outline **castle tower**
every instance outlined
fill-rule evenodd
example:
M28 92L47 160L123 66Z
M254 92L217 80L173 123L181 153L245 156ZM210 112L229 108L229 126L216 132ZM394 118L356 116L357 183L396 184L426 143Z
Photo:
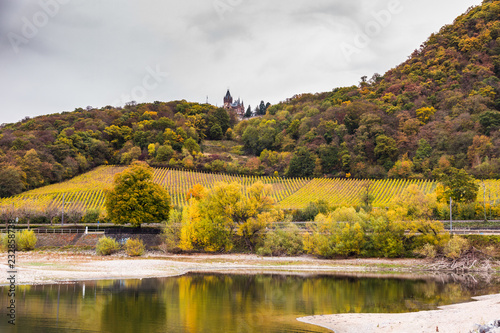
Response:
M224 98L224 108L229 109L230 109L233 102L232 96L231 95L229 89L228 89L225 97Z
M242 119L244 116L245 111L243 102L238 98L239 99L233 102L233 99L230 93L229 88L224 98L224 109L233 111L234 112Z

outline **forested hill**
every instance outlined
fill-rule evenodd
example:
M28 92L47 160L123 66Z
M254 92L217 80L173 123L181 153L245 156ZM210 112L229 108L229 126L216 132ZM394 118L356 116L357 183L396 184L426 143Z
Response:
M10 196L17 193L73 177L94 167L105 164L129 164L135 160L146 160L154 165L192 168L194 157L201 166L219 157L200 155L200 142L205 139L219 140L225 137L231 137L231 128L237 121L234 114L207 104L202 105L183 101L165 102L142 104L129 103L125 108L105 107L97 110L90 107L60 114L41 116L16 123L3 125L0 129L0 197Z
M290 175L322 174L341 175L349 173L358 178L400 177L432 177L431 171L441 164L464 168L478 177L500 177L500 171L500 92L499 88L500 60L500 1L484 1L482 5L471 9L439 32L433 35L403 63L382 76L377 74L361 78L359 86L336 89L332 92L298 95L285 102L271 107L266 117L239 124L236 131L243 139L247 148L257 155L264 149L296 152L298 168L292 163Z
M151 165L243 174L291 176L350 176L358 178L433 178L433 170L447 166L462 168L480 178L500 178L500 19L500 1L484 1L432 36L402 64L384 74L361 78L360 84L323 93L298 95L282 103L268 107L266 115L239 122L234 114L207 104L189 103L185 101L159 102L138 105L131 103L123 108L112 107L79 109L75 111L36 117L0 127L0 196L7 196L72 177L101 164L127 164L136 159L148 161ZM207 148L214 145L207 140L225 140L212 152ZM263 101L260 110L266 112Z

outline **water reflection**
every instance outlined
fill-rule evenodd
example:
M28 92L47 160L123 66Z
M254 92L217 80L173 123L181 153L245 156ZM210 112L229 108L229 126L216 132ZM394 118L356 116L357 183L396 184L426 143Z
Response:
M4 318L0 323L0 332L216 332L327 332L321 329L295 321L298 316L338 313L361 312L402 312L436 308L436 306L466 301L472 296L498 292L498 281L488 283L464 283L454 276L420 279L388 278L361 278L353 276L329 275L299 275L265 274L257 275L189 274L184 276L159 279L114 280L90 281L71 284L34 286L18 286L17 291L16 327L11 327ZM7 288L3 287L0 305L5 310L8 301Z

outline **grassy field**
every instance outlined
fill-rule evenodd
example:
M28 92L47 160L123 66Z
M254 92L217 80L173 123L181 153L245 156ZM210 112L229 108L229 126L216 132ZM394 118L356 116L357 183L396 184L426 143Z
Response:
M169 191L174 206L181 207L186 204L185 196L188 190L198 183L210 189L216 182L236 182L247 187L258 181L272 185L272 196L281 207L287 209L303 208L310 202L322 199L333 205L354 205L359 204L361 195L369 188L369 192L375 197L373 206L384 207L395 197L401 194L408 185L415 184L425 193L432 193L436 187L436 183L432 181L414 180L368 180L346 179L328 179L324 178L312 179L301 178L285 179L277 177L259 177L206 173L158 168L154 170L154 180ZM53 206L60 208L64 200L66 209L80 209L103 208L105 199L105 189L112 186L113 178L116 173L123 171L126 167L116 166L101 166L89 172L62 183L47 186L21 194L15 197L1 200L0 205L17 205L23 202L29 202L35 206ZM488 180L480 184L480 192L477 200L496 201L500 199L500 180Z

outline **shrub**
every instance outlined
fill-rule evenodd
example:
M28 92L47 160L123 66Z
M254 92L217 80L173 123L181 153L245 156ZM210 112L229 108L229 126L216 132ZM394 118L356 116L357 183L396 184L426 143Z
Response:
M100 215L100 210L98 209L90 209L86 211L84 216L83 219L83 223L87 224L92 223L97 223L99 219Z
M120 246L116 240L105 236L99 239L97 244L96 247L96 253L99 255L109 255L119 250Z
M371 225L373 229L372 240L372 245L375 251L376 256L392 257L390 258L403 256L405 251L404 245L405 233L405 223L398 221L394 221L381 217L371 220Z
M305 234L304 243L304 248L307 252L329 258L337 256L361 255L360 254L366 242L366 237L363 228L364 220L367 215L363 212L357 213L354 208L342 207L326 216L319 214L316 218L317 225L313 227L312 233Z
M415 220L407 223L407 229L408 229L411 242L410 246L414 249L415 248L421 248L427 244L433 245L437 248L441 248L449 241L450 237L449 233L445 232L443 223L438 221L424 220Z
M180 237L182 218L182 212L176 209L172 209L169 214L169 219L165 222L164 227L162 234L164 242L161 246L161 250L165 252L171 252L175 253L180 251L180 248L178 246L180 241Z
M35 234L33 230L23 230L23 231L17 234L16 235L16 246L17 250L24 251L29 251L35 249L35 246L37 242L37 239Z
M265 256L278 256L289 255L289 256L301 254L303 251L303 246L302 237L300 234L299 228L293 224L289 224L282 229L277 229L269 232L266 236L262 247L257 250L257 254Z
M327 214L329 210L328 202L324 200L319 200L314 202L310 202L304 209L298 210L293 213L293 219L296 221L314 221L315 217L319 214Z
M0 238L0 249L3 253L3 251L7 251L8 247L8 233L3 233Z
M130 238L126 241L125 246L125 250L128 256L139 256L143 255L145 251L145 247L141 239L132 239Z
M437 253L436 247L434 245L430 244L425 244L424 246L414 251L415 253L416 254L425 258L430 258L432 259L436 257Z
M470 246L468 240L462 237L454 235L447 243L443 249L443 253L447 258L456 259L460 258L460 256L468 250L469 250Z

